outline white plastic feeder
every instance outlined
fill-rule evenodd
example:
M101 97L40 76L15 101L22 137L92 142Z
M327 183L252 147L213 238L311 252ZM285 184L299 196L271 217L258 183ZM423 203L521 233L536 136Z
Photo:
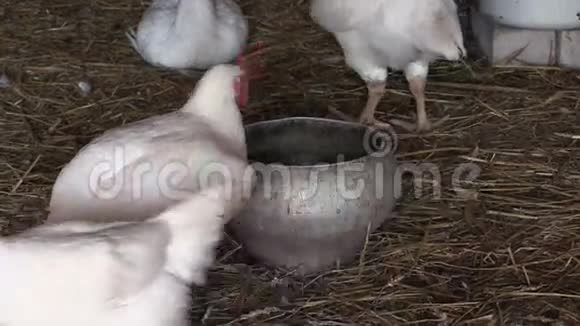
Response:
M496 23L512 27L526 29L562 30L573 29L580 29L580 0L479 0L479 11L483 14L493 17Z

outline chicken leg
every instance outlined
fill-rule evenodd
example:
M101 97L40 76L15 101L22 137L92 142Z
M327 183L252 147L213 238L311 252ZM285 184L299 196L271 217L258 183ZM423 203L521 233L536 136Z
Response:
M377 107L384 95L386 91L386 82L382 81L380 82L367 82L368 95L366 104L361 114L358 119L360 123L370 125L379 125L384 124L376 120L374 116Z
M420 77L416 77L409 80L409 84L410 90L414 97L416 102L417 117L416 128L416 132L425 132L431 130L431 124L427 116L425 106L425 90L426 80Z
M415 125L402 121L393 119L388 123L381 122L375 119L375 114L376 108L386 92L386 82L367 82L368 93L368 97L367 102L359 118L359 122L363 124L375 126L381 128L391 128L391 124L396 125L410 132L415 131Z
M427 116L426 109L425 89L428 72L428 64L424 62L419 61L417 62L412 62L405 70L405 75L409 84L409 88L416 101L417 120L416 125L413 129L418 133L431 131L434 128L442 124L447 118L443 118L432 125ZM394 125L395 121L393 121Z

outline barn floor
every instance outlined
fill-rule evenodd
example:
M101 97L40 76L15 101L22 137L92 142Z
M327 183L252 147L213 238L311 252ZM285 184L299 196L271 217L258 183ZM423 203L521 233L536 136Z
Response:
M231 239L224 243L217 266L210 273L208 287L194 289L193 324L226 325L580 325L580 73L552 67L489 67L475 60L467 64L441 63L432 67L428 87L428 113L435 119L450 114L450 119L432 134L421 136L400 134L399 159L404 162L433 163L441 168L443 188L440 200L425 193L418 198L408 190L393 219L370 237L364 256L355 263L333 271L301 278L254 263ZM43 222L53 181L60 169L82 145L106 129L181 107L196 81L145 65L130 47L124 34L127 28L136 24L146 5L138 0L42 1L0 0L0 67L12 83L0 82L0 231L8 235ZM331 36L317 28L308 17L307 1L243 0L243 10L251 17L252 41L262 41L268 76L252 85L252 103L244 112L246 122L289 116L327 116L329 106L356 115L364 104L367 90L355 74L344 65L340 51ZM379 108L386 117L405 117L414 112L414 102L400 73L390 79L390 90ZM471 197L454 192L451 183L454 170L467 162L482 168L479 176L473 183ZM87 81L93 88L89 95L83 97L76 84Z

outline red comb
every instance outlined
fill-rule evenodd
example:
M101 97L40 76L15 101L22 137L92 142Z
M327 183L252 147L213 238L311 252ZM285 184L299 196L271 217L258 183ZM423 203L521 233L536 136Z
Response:
M263 45L261 42L257 42L248 46L248 50L245 54L240 54L236 59L236 63L242 70L246 74L247 78L251 80L260 79L264 77L264 70L265 66L262 57L263 49Z
M248 52L238 56L235 61L240 68L242 73L236 81L234 86L237 94L237 101L240 108L246 106L249 100L249 81L263 78L265 74L263 72L265 67L261 56L263 47L261 42L248 46Z

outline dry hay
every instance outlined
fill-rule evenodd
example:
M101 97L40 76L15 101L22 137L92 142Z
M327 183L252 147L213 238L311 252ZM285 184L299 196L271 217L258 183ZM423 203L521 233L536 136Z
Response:
M580 323L580 268L578 240L580 232L580 167L578 163L580 130L580 73L545 67L503 67L492 69L473 61L469 70L462 64L441 63L432 68L428 89L430 117L452 116L442 128L427 136L401 135L400 158L407 162L429 162L441 167L443 188L440 200L426 194L416 199L409 190L398 208L396 218L370 237L362 258L349 266L303 279L253 263L233 241L227 241L207 288L195 290L194 320L203 319L207 325L229 324L330 325L571 325ZM0 229L5 235L42 222L50 190L57 173L84 143L105 129L181 106L195 81L146 66L129 46L123 31L137 23L145 4L138 1L0 0L0 65L12 82L10 88L0 89L0 165ZM308 17L306 1L244 0L244 9L251 18L253 41L262 41L269 76L253 85L253 102L244 112L247 122L296 115L326 116L328 106L356 114L366 97L364 85L343 63L341 54L331 36L316 28ZM389 92L379 108L391 116L409 116L415 105L400 74L392 78ZM451 177L456 166L469 162L481 167L481 174L472 185L478 195L464 196L452 190ZM76 84L86 79L92 86L92 93L83 98Z

